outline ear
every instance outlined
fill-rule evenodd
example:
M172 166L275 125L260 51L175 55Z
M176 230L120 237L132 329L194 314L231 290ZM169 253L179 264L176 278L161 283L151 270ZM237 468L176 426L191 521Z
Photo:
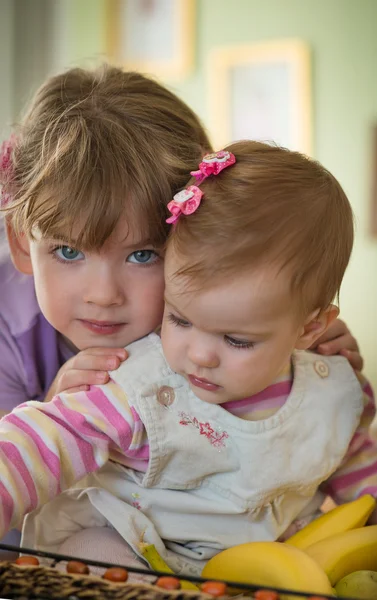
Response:
M328 328L333 321L338 317L339 309L334 305L330 305L326 310L322 311L318 309L312 312L305 321L302 332L298 338L295 347L298 349L308 349L317 341Z
M22 273L29 275L33 274L32 265L30 255L30 245L27 236L24 234L17 235L9 219L6 219L6 227L7 237L11 255L12 261L16 269Z

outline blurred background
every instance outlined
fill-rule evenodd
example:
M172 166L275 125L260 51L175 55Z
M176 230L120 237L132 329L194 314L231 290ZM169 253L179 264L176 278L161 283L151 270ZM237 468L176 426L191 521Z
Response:
M340 180L354 208L357 229L356 244L341 294L341 315L357 338L366 361L365 372L377 388L377 226L373 224L377 209L377 0L162 0L0 0L0 129L2 138L6 137L38 85L49 75L75 65L90 66L105 60L138 67L158 77L179 95L199 114L214 140L231 141L232 133L245 129L244 136L251 137L259 117L267 122L267 137L275 135L268 130L268 118L277 117L277 137L289 136L286 116L292 117L292 137L288 142L318 159ZM236 123L232 111L236 106L238 115L245 113L245 117ZM276 58L280 54L288 59L283 67ZM279 90L284 88L287 92L280 97Z

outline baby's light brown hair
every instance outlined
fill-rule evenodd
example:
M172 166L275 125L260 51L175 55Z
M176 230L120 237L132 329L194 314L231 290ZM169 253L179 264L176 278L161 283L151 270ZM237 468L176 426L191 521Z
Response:
M48 80L38 91L16 134L17 143L14 151L12 179L9 185L12 201L7 209L15 229L31 235L36 227L44 237L62 238L82 249L100 249L112 232L124 212L131 228L138 229L141 237L158 247L164 243L168 230L165 223L166 205L174 194L185 185L188 172L196 166L203 153L211 149L207 136L198 118L177 96L155 81L135 72L124 72L117 68L105 65L95 70L72 69Z
M218 175L209 177L199 186L204 194L201 204L195 213L188 216L182 215L171 232L170 243L185 265L176 274L187 277L188 285L199 289L216 283L222 279L247 272L266 263L274 265L280 270L286 269L290 276L292 293L300 302L300 307L305 313L317 309L325 310L338 295L343 276L351 255L353 243L353 216L350 204L338 181L319 163L303 155L272 145L249 141L242 141L225 147L236 156L236 164L225 169ZM187 185L195 185L195 180L191 179Z

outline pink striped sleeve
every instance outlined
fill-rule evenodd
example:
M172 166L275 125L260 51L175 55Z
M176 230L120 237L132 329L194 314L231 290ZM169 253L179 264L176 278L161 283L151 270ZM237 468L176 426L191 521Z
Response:
M348 451L340 467L323 486L324 491L328 494L338 503L344 503L353 500L362 495L369 493L377 498L377 443L370 437L370 426L376 411L373 391L368 381L361 376L359 378L363 388L364 396L364 410L360 420L359 426L349 446Z
M9 528L18 525L26 513L43 504L87 474L103 466L110 456L129 455L144 457L147 443L145 432L141 433L141 423L137 414L129 407L126 395L116 383L111 382L105 386L92 386L89 391L74 394L62 393L49 403L29 402L18 407L0 421L0 539Z

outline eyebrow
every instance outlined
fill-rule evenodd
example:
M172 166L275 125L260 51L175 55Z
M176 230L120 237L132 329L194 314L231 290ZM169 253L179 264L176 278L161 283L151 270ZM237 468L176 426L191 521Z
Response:
M153 245L151 246L157 247L157 243L156 245L150 237L134 242L136 243L131 244L128 246L126 247L133 248L142 248L146 246Z
M77 241L71 238L71 239L66 238L63 236L57 236L55 237L42 237L43 241L50 243L54 243L68 246L74 248L78 247ZM134 242L136 243L129 244L124 246L125 249L141 249L147 246L152 246L156 248L159 247L154 243L150 237L140 240ZM87 250L84 246L80 246L80 249ZM121 245L122 241L118 244Z
M44 242L50 243L54 243L63 245L67 245L71 247L75 247L75 241L71 239L71 240L68 239L63 236L50 237L48 236L42 236L41 240Z
M164 296L164 302L165 304L169 304L172 308L178 312L181 312L177 310L177 309L165 294Z
M167 304L184 319L188 321L191 321L179 310L178 310L176 306L168 299L166 295L164 295L164 303Z

